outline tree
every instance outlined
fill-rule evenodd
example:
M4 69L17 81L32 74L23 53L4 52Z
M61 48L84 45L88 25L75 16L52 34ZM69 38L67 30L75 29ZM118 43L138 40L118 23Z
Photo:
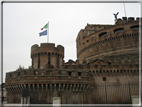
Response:
M33 69L33 67L31 66L29 66L28 69Z
M19 70L24 69L24 66L23 68L20 64L19 66L16 70L16 71Z

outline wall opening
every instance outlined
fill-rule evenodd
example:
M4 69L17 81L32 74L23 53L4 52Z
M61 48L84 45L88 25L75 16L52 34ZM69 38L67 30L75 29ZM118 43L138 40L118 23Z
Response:
M123 32L124 30L124 28L117 28L119 29L115 29L114 32L115 33Z
M106 77L103 77L103 81L106 81Z
M18 76L20 76L20 72L18 72Z
M81 76L81 72L78 72L78 76Z
M68 72L68 75L71 76L71 72Z
M38 52L38 70L40 67L40 54Z
M104 33L99 34L99 37L107 36L107 32L102 32Z
M48 53L48 65L50 65L50 53Z
M141 28L140 27L139 25L134 25L136 26L131 26L130 29L133 30ZM141 27L142 28L142 25Z

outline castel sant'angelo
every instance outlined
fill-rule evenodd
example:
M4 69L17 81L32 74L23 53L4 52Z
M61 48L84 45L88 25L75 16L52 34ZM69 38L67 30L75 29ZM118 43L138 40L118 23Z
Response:
M58 44L56 48L54 43L41 43L39 47L37 44L31 46L31 54L30 54L32 61L32 69L23 69L6 73L6 81L5 85L7 92L8 103L21 103L22 94L24 89L28 89L28 93L29 103L34 104L52 104L55 98L60 99L60 104L124 104L132 104L132 96L139 96L139 73L141 70L139 63L139 36L141 37L139 26L141 26L141 23L139 23L140 18L128 17L122 17L122 19L117 19L113 25L87 24L85 28L80 30L78 34L76 39L77 55L77 61L69 60L68 62L64 62L64 47Z

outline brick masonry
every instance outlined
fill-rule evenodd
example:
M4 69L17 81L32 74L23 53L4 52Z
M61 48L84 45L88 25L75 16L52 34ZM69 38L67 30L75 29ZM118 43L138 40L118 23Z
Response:
M56 48L54 43L41 43L39 47L36 43L31 48L32 69L24 69L15 71L7 72L6 75L6 81L5 86L7 91L8 103L21 103L21 98L22 92L24 88L29 88L30 103L35 104L52 104L52 97L61 97L61 104L107 104L105 103L114 104L131 104L131 95L139 95L139 72L141 72L141 69L139 69L139 36L141 36L139 32L139 25L142 26L139 22L139 18L134 19L133 17L128 18L124 17L121 19L117 19L114 25L94 25L88 24L85 28L80 30L78 34L76 39L77 53L77 61L70 60L65 63L63 59L64 59L64 47L59 44Z

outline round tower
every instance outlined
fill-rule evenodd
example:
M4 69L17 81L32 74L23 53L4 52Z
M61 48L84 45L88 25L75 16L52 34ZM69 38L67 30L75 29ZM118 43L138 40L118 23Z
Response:
M77 57L79 61L80 64L82 64L85 59L87 63L91 63L94 62L99 59L102 60L107 63L116 64L138 64L139 52L139 24L141 27L141 24L139 22L139 18L136 19L136 21L133 17L129 17L128 19L125 17L122 18L124 19L117 19L117 20L114 25L100 25L96 24L96 25L87 24L87 25L84 30L82 28L78 34L76 41L77 53ZM136 59L137 61L134 60Z
M56 48L54 43L41 43L39 47L37 44L36 44L31 47L31 52L32 66L34 69L38 69L49 68L61 68L63 63L64 53L64 47L60 45L59 44Z

